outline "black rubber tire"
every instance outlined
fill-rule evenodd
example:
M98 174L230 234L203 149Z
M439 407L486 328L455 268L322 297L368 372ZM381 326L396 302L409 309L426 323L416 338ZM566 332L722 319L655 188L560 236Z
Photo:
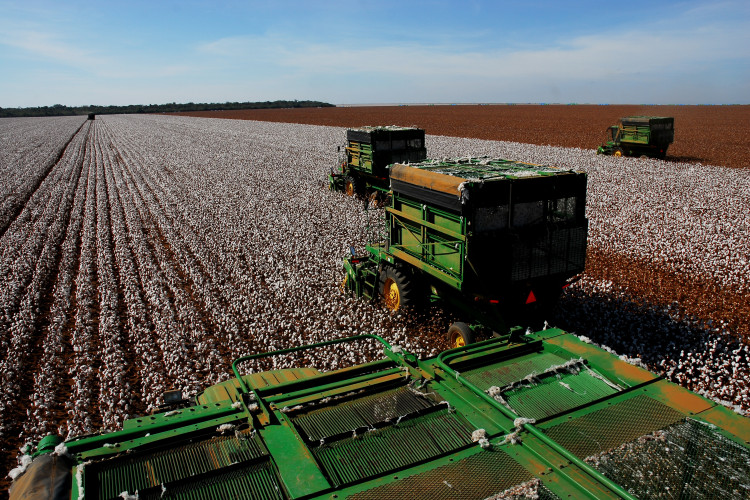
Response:
M390 310L394 311L398 311L406 307L414 306L416 301L415 291L411 279L407 274L396 268L391 266L386 266L381 273L380 278L380 291L385 307ZM390 287L395 287L397 295L398 296L394 297L394 291Z
M612 156L616 156L620 157L625 156L625 154L622 148L618 147L615 147L613 151ZM619 155L618 153L619 151Z
M463 322L455 322L450 327L447 334L450 348L459 347L462 345L468 345L475 342L475 337L473 332L467 324ZM462 340L463 344L460 344Z

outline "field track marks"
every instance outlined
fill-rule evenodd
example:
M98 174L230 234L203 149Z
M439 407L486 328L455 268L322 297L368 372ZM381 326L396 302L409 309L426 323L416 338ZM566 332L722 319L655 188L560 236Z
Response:
M45 345L56 346L45 350L40 364L41 369L47 376L36 379L30 419L26 423L26 435L40 437L50 432L57 432L57 425L66 419L65 403L69 400L73 385L68 364L73 357L71 342L75 324L75 313L77 309L76 288L76 276L79 270L81 247L81 232L88 180L88 168L83 168L82 155L77 188L65 238L63 242L58 277L54 292L53 303L46 335Z
M20 270L19 261L15 261L16 273L9 278L19 280L8 294L3 294L3 358L0 364L0 381L8 390L4 391L0 405L0 441L7 452L16 449L20 443L19 432L27 421L25 409L32 403L41 402L39 395L35 390L35 373L41 378L47 375L40 367L47 353L63 348L61 345L47 345L51 313L53 306L53 295L60 273L60 256L62 252L62 244L69 227L76 191L86 149L88 126L85 133L76 135L73 142L68 143L65 154L56 164L56 168L47 173L45 181L33 193L24 210L40 212L31 224L12 224L13 235L8 230L2 240L3 245L18 244L21 254L27 254ZM24 232L34 232L34 238L16 238ZM12 256L15 252L5 252L4 257Z
M78 272L76 278L76 300L75 323L71 339L74 355L69 367L69 374L73 381L72 394L66 406L69 416L67 424L68 435L76 435L93 431L100 418L97 406L93 406L98 399L99 393L99 382L97 376L101 366L100 343L98 336L98 326L100 313L99 296L99 279L97 267L97 202L96 197L97 185L95 152L92 147L87 150L85 167L88 171L81 237L81 249Z
M201 364L211 359L209 352L200 352L203 345L200 341L210 327L204 322L207 318L202 302L195 300L196 296L193 290L193 283L182 268L171 244L175 238L171 234L165 235L165 227L169 228L163 211L139 173L145 168L126 160L124 168L132 182L133 189L131 193L142 214L142 218L149 222L145 226L148 246L156 261L159 274L163 279L162 284L167 303L168 315L173 318L174 324L171 336L176 338L175 346L170 349L175 357L179 352L179 359L174 359L173 363L184 366L177 372L176 385L184 391L189 392L197 390L203 385L191 368L193 364ZM128 152L122 151L122 157L129 158Z
M5 210L0 221L0 238L1 240L8 228L16 219L23 210L29 200L48 176L60 162L75 137L81 133L87 134L90 122L86 120L81 125L60 150L57 155L45 168L41 176L31 185L31 189L17 196L12 205Z
M107 151L110 156L111 167L107 172L110 197L117 273L123 298L120 311L124 326L128 334L129 348L126 352L127 374L129 382L140 397L132 403L133 412L142 411L157 404L156 396L172 383L167 376L158 334L168 330L160 313L159 297L153 293L151 285L155 278L154 268L156 264L148 248L142 220L132 197L126 180L123 176L123 160L111 143L107 142Z
M205 262L205 245L197 236L193 227L187 224L183 213L174 209L185 202L181 196L186 191L179 179L164 172L168 169L160 164L158 168L153 168L153 162L139 157L137 147L121 140L128 146L119 153L127 160L125 166L150 214L151 239L154 251L159 255L163 271L171 286L171 295L181 313L181 320L187 324L192 358L210 366L213 372L225 370L230 361L226 343L221 340L222 321L231 313L231 303L221 292L214 282L214 278L207 267L215 262ZM154 180L154 176L166 176L168 188L163 189L161 184ZM218 260L209 255L208 259Z

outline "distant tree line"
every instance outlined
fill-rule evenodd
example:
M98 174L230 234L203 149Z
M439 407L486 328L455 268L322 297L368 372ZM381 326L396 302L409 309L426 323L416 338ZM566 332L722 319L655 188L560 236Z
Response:
M161 113L226 110L263 109L280 108L334 107L334 105L323 102L306 100L302 101L276 100L278 101L252 102L200 103L185 103L181 104L175 103L149 105L105 106L93 105L72 107L59 104L48 106L21 108L0 108L0 117L66 116L72 115L105 114Z

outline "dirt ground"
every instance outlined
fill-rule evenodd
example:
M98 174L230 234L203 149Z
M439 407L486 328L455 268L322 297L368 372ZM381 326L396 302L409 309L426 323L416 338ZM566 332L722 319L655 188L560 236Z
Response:
M671 116L675 117L675 140L668 151L667 160L695 162L733 167L750 168L750 105L702 106L663 105L659 106L624 105L494 105L423 105L274 109L182 113L190 116L309 124L348 127L391 124L422 127L428 134L593 149L604 141L607 127L617 123L620 117L636 115Z

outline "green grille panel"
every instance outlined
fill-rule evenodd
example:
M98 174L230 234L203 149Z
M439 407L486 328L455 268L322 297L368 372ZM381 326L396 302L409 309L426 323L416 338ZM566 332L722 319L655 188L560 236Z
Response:
M139 492L138 499L143 500L194 500L283 499L281 488L269 461L264 462L216 474L212 474L184 481L174 485L170 485L163 490L161 486Z
M125 490L133 492L179 481L234 465L259 459L268 455L257 436L250 438L250 434L246 432L236 436L217 436L181 446L138 454L124 455L90 465L85 468L87 491L99 491L99 498L111 498L119 496Z
M334 406L327 407L311 411L293 418L293 422L311 441L317 441L365 427L370 428L379 423L397 419L402 416L421 411L435 406L439 403L427 397L418 395L405 387L401 387L370 396L343 402Z
M731 441L714 431L711 426L693 420L687 419L663 430L644 436L603 454L588 459L596 468L639 498L740 499L750 499L750 450Z
M615 393L618 389L616 385L606 381L604 377L587 367L583 359L565 358L553 353L531 353L531 354L470 370L462 373L463 377L482 390L487 391L492 387L500 389L502 397L519 416L538 420L550 417Z
M540 353L534 353L479 368L460 372L462 377L481 389L486 390L491 386L504 387L525 378L531 374L540 374L552 366L560 365L569 359L551 353L544 352Z
M431 500L488 498L532 479L531 474L502 450L483 451L451 464L438 467L432 470L400 479L396 481L351 495L347 498L354 500L372 500L406 498L410 499L427 498ZM557 497L540 485L537 491L538 499L553 499Z
M663 428L684 418L683 414L660 402L645 395L640 395L544 430L548 436L581 458L587 457L619 446L644 435Z
M558 373L533 382L528 386L524 386L505 392L503 396L510 406L521 416L538 420L549 417L618 392L603 380L594 376L590 370L585 369L577 374L569 373Z
M399 424L365 433L313 448L313 453L335 486L340 486L402 468L448 453L471 443L472 429L464 419L446 409L408 420Z

